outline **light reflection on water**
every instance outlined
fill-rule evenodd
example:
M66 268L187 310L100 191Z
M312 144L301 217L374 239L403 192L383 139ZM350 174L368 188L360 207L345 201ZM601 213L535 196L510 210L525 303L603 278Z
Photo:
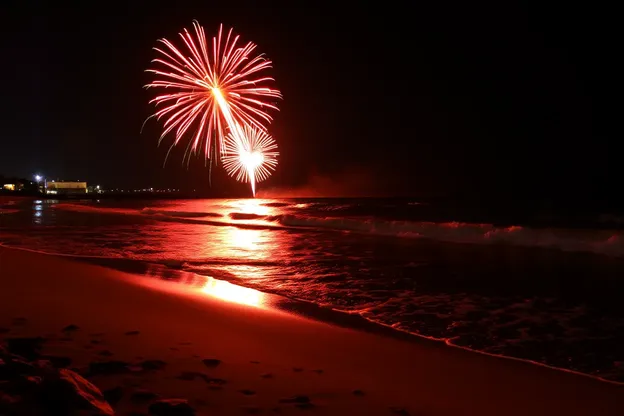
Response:
M267 295L257 290L236 285L226 281L216 279L210 276L203 276L181 270L175 270L162 265L154 264L149 264L145 275L163 281L181 284L189 288L194 292L203 294L229 302L255 307L263 307L267 303L266 299Z

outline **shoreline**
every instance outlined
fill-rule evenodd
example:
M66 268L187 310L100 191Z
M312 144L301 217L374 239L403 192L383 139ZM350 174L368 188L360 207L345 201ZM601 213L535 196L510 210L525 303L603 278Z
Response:
M527 414L619 414L624 407L621 385L521 361L481 354L410 335L410 342L382 334L340 327L271 308L247 306L216 298L144 277L51 255L0 247L0 310L6 320L23 315L34 327L19 329L32 335L54 331L73 323L90 331L121 334L106 341L119 347L120 355L145 355L145 349L154 356L164 356L172 372L189 363L189 357L170 358L173 341L186 339L200 350L223 361L223 377L234 384L253 386L253 400L238 391L229 392L230 384L223 388L222 395L211 394L206 412L218 410L225 414L241 414L241 403L253 401L253 405L265 410L277 404L288 414L290 407L279 404L280 396L305 393L316 406L314 410L323 414L392 414L393 409L405 409L406 414ZM176 394L207 394L201 386L189 388L189 381L182 390L174 381L155 380L156 376L150 376L140 383L154 387L162 397ZM269 380L259 377L257 364L250 364L250 360L261 362L276 378ZM75 345L70 349L78 361L90 352ZM136 327L142 336L132 338L132 345L122 333ZM114 376L93 382L106 387ZM310 369L323 369L322 373L309 374ZM355 394L355 390L367 393L361 397ZM305 368L303 373L292 369Z
M289 298L276 293L238 284L225 279L210 278L215 281L259 292L266 297L264 307L307 319L347 329L356 330L409 342L429 342L491 357L498 359L515 361L592 379L601 382L618 386L624 386L624 382L608 379L574 370L553 366L533 360L499 354L495 354L454 344L451 339L433 337L393 327L383 323L368 319L358 314L319 305L313 302L303 299ZM166 280L172 284L184 286L185 276L191 275L203 280L209 277L204 275L179 269L175 266L132 259L57 254L20 247L10 247L0 243L0 250L5 249L23 251L39 255L64 258L91 265L99 266L149 279Z

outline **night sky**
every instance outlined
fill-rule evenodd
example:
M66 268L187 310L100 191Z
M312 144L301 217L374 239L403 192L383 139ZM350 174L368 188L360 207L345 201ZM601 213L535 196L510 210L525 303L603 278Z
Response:
M591 5L529 6L504 2L495 6L429 4L434 2L360 2L357 7L336 6L331 2L252 2L170 1L166 3L130 1L131 6L102 1L76 2L74 6L26 1L2 3L1 85L0 174L26 177L41 172L52 178L85 180L108 187L194 187L210 189L203 157L192 160L189 170L181 165L184 146L173 153L164 169L163 162L168 146L156 147L161 125L151 120L141 135L140 126L154 108L147 104L154 93L141 88L151 79L144 71L156 54L151 49L161 37L176 40L178 32L197 18L209 34L216 33L219 23L234 27L244 41L253 41L273 60L276 85L285 95L270 131L281 147L279 169L264 186L269 188L332 187L336 193L415 195L514 195L526 198L547 198L555 195L592 200L618 199L624 172L615 140L623 138L621 123L621 48L615 10ZM246 190L217 169L212 182L214 194Z

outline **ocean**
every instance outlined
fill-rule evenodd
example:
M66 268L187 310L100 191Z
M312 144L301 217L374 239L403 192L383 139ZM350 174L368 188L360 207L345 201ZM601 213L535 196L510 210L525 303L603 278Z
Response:
M486 211L474 216L479 222L469 222L446 207L411 199L258 199L116 200L86 201L17 199L0 199L0 244L101 263L105 260L131 262L228 282L265 293L276 294L293 302L362 318L374 324L490 354L512 357L624 383L624 243L621 220L612 216L573 217L544 217L532 222L514 223L513 219L489 218Z

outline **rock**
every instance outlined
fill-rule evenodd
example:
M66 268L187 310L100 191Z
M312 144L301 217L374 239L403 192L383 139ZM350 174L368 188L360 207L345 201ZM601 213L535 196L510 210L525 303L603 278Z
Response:
M91 376L95 375L110 374L120 374L124 373L129 372L129 368L128 363L121 361L111 360L113 361L94 362L90 362L89 367L88 374Z
M390 407L390 411L395 414L403 416L410 416L410 414L407 410L407 409L400 407Z
M205 366L210 368L214 368L221 364L221 360L217 359L203 359L202 361Z
M53 414L74 414L82 410L94 415L114 415L114 411L108 403L99 389L91 383L73 371L66 369L60 369L56 377L51 377L43 382L41 394L41 403L46 410Z
M140 363L139 364L139 365L143 370L148 371L161 370L165 367L167 363L161 360L146 360Z
M62 332L66 332L65 333L78 331L80 329L77 325L73 324L70 324L62 329Z
M18 338L5 338L8 352L21 356L29 360L33 360L39 358L40 356L42 346L45 339L41 337L22 337Z
M280 399L281 404L282 403L297 403L302 404L311 402L308 396L302 395L296 395L298 396L294 396L286 398Z
M198 372L190 371L183 371L177 378L181 380L188 381L192 381L198 378L199 378L207 382L208 382L210 378L206 375L202 373Z
M250 361L251 364L260 364L260 362L258 361Z
M271 373L264 373L259 376L266 379L273 378L273 374Z
M114 406L121 401L122 398L124 393L124 389L120 386L118 386L104 391L103 394L104 397L108 403Z
M140 333L140 331L136 330L132 330L134 331L129 331L125 332L125 335L131 336L134 335L139 335Z
M149 414L156 416L195 416L195 411L189 404L187 400L181 399L168 399L166 400L160 400L154 403L149 406Z
M352 391L352 394L356 396L364 396L365 394L362 390L358 389L356 389Z
M148 390L142 389L137 389L131 396L130 398L132 402L139 403L143 403L152 401L158 399L159 397L157 394Z
M255 391L247 389L238 390L240 391L239 392L244 395L255 395L256 393Z

